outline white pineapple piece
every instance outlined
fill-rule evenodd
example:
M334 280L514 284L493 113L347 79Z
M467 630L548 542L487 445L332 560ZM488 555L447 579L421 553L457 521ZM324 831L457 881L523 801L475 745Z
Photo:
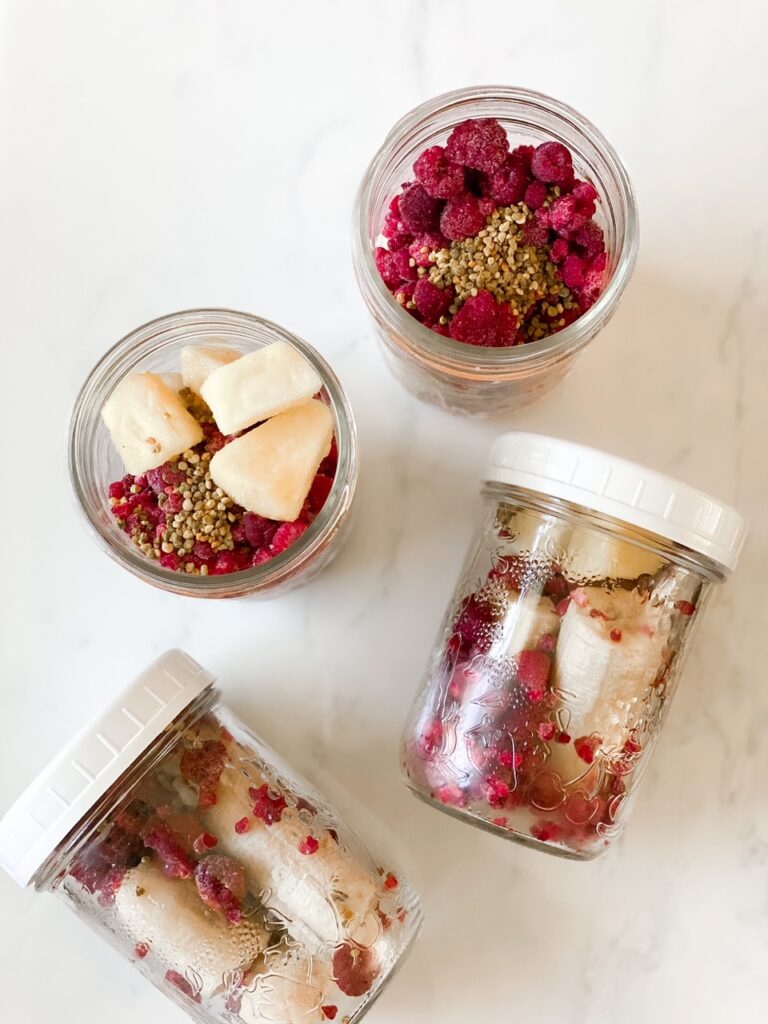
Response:
M180 352L181 378L184 386L199 394L203 383L214 371L241 358L241 353L228 347L220 346L185 346Z
M138 475L159 466L197 444L204 438L201 426L187 410L179 396L160 375L146 372L132 375L121 382L102 408L102 418L110 433L114 444L122 458L128 473Z
M134 943L142 943L149 947L151 957L166 969L175 971L185 978L199 980L201 997L206 998L224 987L226 977L239 971L244 973L267 946L268 933L263 922L255 915L246 915L236 924L228 921L221 912L206 906L200 898L194 881L167 877L153 860L146 860L126 873L115 896L114 912L119 930L128 934Z
M322 381L310 363L290 344L281 341L265 346L213 371L202 384L200 393L210 408L219 429L226 435L232 434L304 403L322 389Z
M329 408L318 400L311 400L294 409L279 414L228 444L214 455L209 465L213 481L236 502L247 510L273 520L294 521L299 515L319 466L330 450L333 433L333 416Z

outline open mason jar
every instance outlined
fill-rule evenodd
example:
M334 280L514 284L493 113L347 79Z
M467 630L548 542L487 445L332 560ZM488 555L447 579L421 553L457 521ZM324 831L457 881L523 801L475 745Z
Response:
M620 835L662 725L694 632L713 584L723 581L734 570L746 530L742 517L731 508L689 486L626 461L570 442L514 431L498 437L491 451L483 494L483 517L431 656L424 686L404 732L403 755L408 786L422 799L466 821L525 844L570 858L588 859L600 853Z
M171 593L208 598L255 596L273 597L305 582L327 566L340 549L348 533L358 473L358 451L353 413L340 383L326 361L310 345L274 323L249 314L219 309L201 309L167 315L137 328L108 351L90 373L77 398L71 417L69 439L69 470L73 488L83 514L104 552L137 577ZM195 346L240 356L278 344L289 347L303 359L321 388L316 396L331 412L333 421L331 451L319 466L322 487L311 515L302 513L301 522L285 524L287 537L278 545L272 543L281 524L253 516L249 525L240 520L233 531L225 521L226 543L218 566L203 529L215 529L220 517L233 520L231 505L224 509L219 491L202 495L213 508L213 525L191 522L192 517L208 514L192 508L193 491L212 482L199 468L226 439L218 432L215 446L207 429L217 425L205 422L205 439L188 454L199 464L189 467L182 456L130 480L101 415L107 402L126 381L141 375L159 375L175 391L181 387L180 360L184 351ZM178 525L178 538L167 531L172 515L162 503L171 497L180 503L172 512L184 518L189 504L188 529ZM157 532L165 527L169 554L160 546ZM209 566L198 552L208 555ZM122 520L115 516L124 509Z
M353 256L357 280L390 369L402 385L419 398L452 412L480 416L517 409L536 401L562 379L580 353L612 317L634 268L638 245L638 227L634 195L625 168L613 148L595 126L569 106L537 92L503 86L483 86L459 90L433 98L404 116L391 130L365 173L357 198L353 224ZM594 190L596 205L594 220L604 237L602 284L599 296L578 318L540 340L508 347L485 347L480 343L468 344L440 334L409 314L385 284L375 258L390 205L404 183L413 178L413 164L429 147L443 146L452 131L468 119L495 119L506 131L511 146L557 142L571 151L574 173Z
M208 674L181 651L169 651L146 670L44 770L0 821L0 864L19 883L54 892L138 968L145 977L202 1024L312 1024L324 1021L358 1021L380 992L418 931L421 915L417 899L400 874L377 862L319 795L223 706Z

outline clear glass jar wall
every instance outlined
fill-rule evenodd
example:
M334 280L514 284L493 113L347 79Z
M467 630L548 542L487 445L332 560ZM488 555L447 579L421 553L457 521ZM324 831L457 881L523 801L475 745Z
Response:
M319 795L224 707L214 706L215 692L207 691L173 724L62 846L36 877L37 888L51 888L138 967L151 982L204 1024L284 1024L359 1020L383 986L419 928L420 913L416 897L397 872L375 861Z
M600 853L622 833L634 796L668 708L691 635L717 571L711 563L658 538L543 495L495 484L485 487L483 526L469 555L431 657L424 686L404 735L404 763L408 784L417 795L451 813L516 840L573 858L588 859Z
M439 96L416 108L397 123L372 161L358 193L353 224L353 253L357 280L390 369L402 385L419 398L452 412L481 416L523 407L543 396L563 378L579 352L595 337L613 315L634 268L638 244L637 214L631 185L621 160L601 133L576 111L554 99L532 91L501 86L473 87ZM556 140L566 145L572 153L577 176L593 183L600 197L597 220L604 232L610 262L603 294L589 310L557 334L531 344L498 349L469 345L443 337L421 324L400 307L384 285L373 256L389 203L405 181L413 178L412 163L429 146L442 145L455 126L468 118L494 117L505 127L513 146Z
M69 441L70 478L77 500L102 549L125 568L144 581L171 592L195 597L222 598L249 596L273 597L305 582L327 566L341 548L351 523L358 468L356 429L352 412L341 385L330 367L312 347L278 325L250 314L212 308L167 315L136 329L110 349L91 372L78 397L71 418ZM288 550L258 566L225 575L201 576L166 569L140 552L126 533L119 529L109 508L108 485L126 472L101 417L102 407L119 383L131 374L147 371L162 374L178 374L181 349L190 345L217 345L245 353L278 341L286 342L297 349L319 375L324 385L319 397L333 410L338 462L333 485L324 506L313 523Z

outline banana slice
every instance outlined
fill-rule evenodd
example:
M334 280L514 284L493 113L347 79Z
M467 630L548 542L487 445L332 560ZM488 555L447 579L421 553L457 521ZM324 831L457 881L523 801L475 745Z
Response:
M661 556L631 543L593 529L583 529L575 528L567 543L567 556L562 565L563 571L568 578L575 581L600 580L635 580L643 574L653 575L661 569L664 563Z
M203 383L216 370L241 358L241 353L230 348L219 346L185 346L180 352L181 377L184 386L199 394Z
M603 750L621 749L631 729L642 714L641 706L656 678L671 627L670 617L663 607L652 605L635 591L617 590L609 592L597 587L586 587L575 592L561 625L555 656L553 684L561 693L563 709L570 714L566 731L574 738L595 734L601 738ZM585 773L587 766L571 746L552 744L552 766L567 781Z
M322 381L310 363L294 348L286 342L275 342L214 370L201 385L201 395L211 409L219 429L225 434L235 433L306 402L322 389Z
M140 373L128 377L116 388L102 409L102 418L110 433L114 444L122 458L128 473L138 475L157 467L200 442L204 437L199 423L188 412L179 396L158 374Z
M311 400L296 408L276 416L228 444L214 455L210 463L210 473L216 485L247 510L273 520L294 521L299 515L321 461L329 452L333 435L333 415L325 404L317 400Z
M184 386L182 375L176 372L166 372L160 375L165 384L173 391L178 393Z
M242 994L238 1016L246 1024L314 1024L325 1019L321 1007L330 1001L326 995L331 983L330 965L310 956L298 947L281 943L267 950L252 972Z
M252 815L254 801L249 794L249 787L259 788L266 780L247 779L231 765L224 770L217 789L217 803L202 812L206 825L219 839L218 849L236 859L247 871L249 886L268 910L272 910L295 938L313 949L325 944L335 946L351 934L357 939L359 933L370 931L378 901L377 883L370 870L353 860L326 829L313 829L302 821L296 808L284 808L279 820L270 825ZM302 853L300 848L310 834L319 845L314 853ZM248 831L238 835L233 826L244 817L249 821Z
M165 969L177 972L199 990L203 999L227 987L234 972L245 971L267 946L268 934L262 922L251 916L245 917L237 924L232 924L217 911L208 908L200 899L194 881L168 878L151 860L146 860L127 873L115 896L114 909L118 928L129 936L133 942L146 944L152 957L160 961Z

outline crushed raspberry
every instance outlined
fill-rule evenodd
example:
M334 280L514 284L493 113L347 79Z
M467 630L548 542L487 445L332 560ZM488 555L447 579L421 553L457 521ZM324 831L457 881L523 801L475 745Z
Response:
M210 833L206 832L197 837L193 844L193 849L196 854L200 855L205 853L212 849L217 845L218 841L216 837Z
M492 824L498 827L503 828L508 828L508 818L504 816L499 817L492 818Z
M538 643L538 649L551 656L554 652L556 648L557 640L553 634L547 633L548 634L543 634Z
M524 196L525 203L530 209L537 210L543 207L548 197L548 190L546 185L540 181L533 181L527 186Z
M565 745L569 744L571 742L571 738L570 734L563 730L556 735L555 740L558 743Z
M195 862L175 831L160 819L156 817L150 820L142 833L142 838L146 846L155 852L162 864L165 872L168 876L183 879L191 878L195 869Z
M168 970L165 975L165 979L176 988L184 995L195 1003L201 1003L201 996L199 992L196 992L191 983L185 977L175 970Z
M540 650L523 650L518 657L517 674L518 680L526 692L530 700L536 702L541 700L547 688L552 666L551 658L544 652Z
M359 997L369 992L373 984L381 971L381 961L376 951L372 948L364 948L348 940L337 948L333 957L333 976L342 993L352 997Z
M185 748L180 761L180 772L187 781L198 786L199 796L199 806L211 806L217 802L216 791L219 780L228 760L228 754L225 744L218 740L205 740L200 747Z
M617 643L622 640L622 630L617 628L611 630L610 635L611 640Z
M314 836L310 835L300 842L299 847L298 846L300 852L305 855L311 855L316 853L319 848L319 841Z
M434 146L424 151L414 164L414 172L417 179L431 196L440 199L448 199L462 191L464 187L464 168L451 162L446 155L445 149L440 146Z
M399 208L401 218L407 229L415 234L420 234L437 229L440 218L441 202L432 197L421 184L413 183L406 186L401 194Z
M557 732L557 726L550 722L539 723L538 730L538 734L541 739L546 742L553 740Z
M592 764L598 749L602 743L602 739L597 736L593 735L591 736L584 736L574 740L574 748L578 756L587 764Z
M632 755L640 753L642 749L640 742L636 738L631 736L625 742L623 746L623 751L628 754Z
M427 323L432 324L438 321L449 309L454 295L452 288L442 288L434 284L426 277L421 277L416 284L413 297L417 308Z
M531 161L531 169L533 174L539 181L554 184L568 183L573 178L573 166L570 151L561 143L553 141L543 143L536 148Z
M246 833L249 829L250 825L250 821L247 817L243 817L236 822L234 826L234 829L237 834L242 834Z
M135 945L134 952L138 959L144 959L149 954L150 948L145 942L140 942Z
M457 786L447 785L439 788L436 794L438 799L446 805L459 807L467 805L467 797L463 790Z
M510 788L508 784L497 776L492 775L487 777L486 782L486 800L491 806L496 808L503 807L510 794Z
M683 616L690 617L696 612L696 605L691 602L685 600L681 600L676 603L676 607Z
M449 137L446 146L446 155L451 162L490 174L505 161L509 148L509 142L506 132L501 124L493 118L481 118L468 120L456 126Z
M560 826L553 822L545 822L540 824L534 824L530 830L532 836L540 841L545 842L557 841L562 836L562 830Z
M389 871L385 876L384 883L384 887L389 891L393 891L397 889L399 885L399 881L397 877Z
M419 755L424 759L432 759L441 748L443 743L444 733L442 722L438 719L434 719L424 730L419 738L418 743Z
M470 193L464 193L447 201L440 218L440 231L450 240L459 240L475 236L486 224L486 215L481 211L479 199Z
M278 554L284 552L295 543L298 539L308 528L307 524L300 520L284 523L279 527L275 533L272 543L271 549L274 554Z
M569 244L564 238L558 238L553 242L550 253L553 263L560 264L565 260L569 253Z
M198 864L194 873L195 883L200 897L207 906L219 911L232 923L238 923L242 916L242 907L247 892L246 873L242 866L229 857L217 855L207 857Z
M510 750L504 750L499 755L499 763L504 767L515 770L519 769L524 761L524 757L522 753L514 752Z
M253 814L267 825L270 826L281 820L282 814L288 804L281 794L274 794L267 783L257 788L253 787L249 788L249 796L254 801Z
M334 1005L322 1005L320 1009L324 1017L329 1020L335 1020L338 1012L338 1007Z

